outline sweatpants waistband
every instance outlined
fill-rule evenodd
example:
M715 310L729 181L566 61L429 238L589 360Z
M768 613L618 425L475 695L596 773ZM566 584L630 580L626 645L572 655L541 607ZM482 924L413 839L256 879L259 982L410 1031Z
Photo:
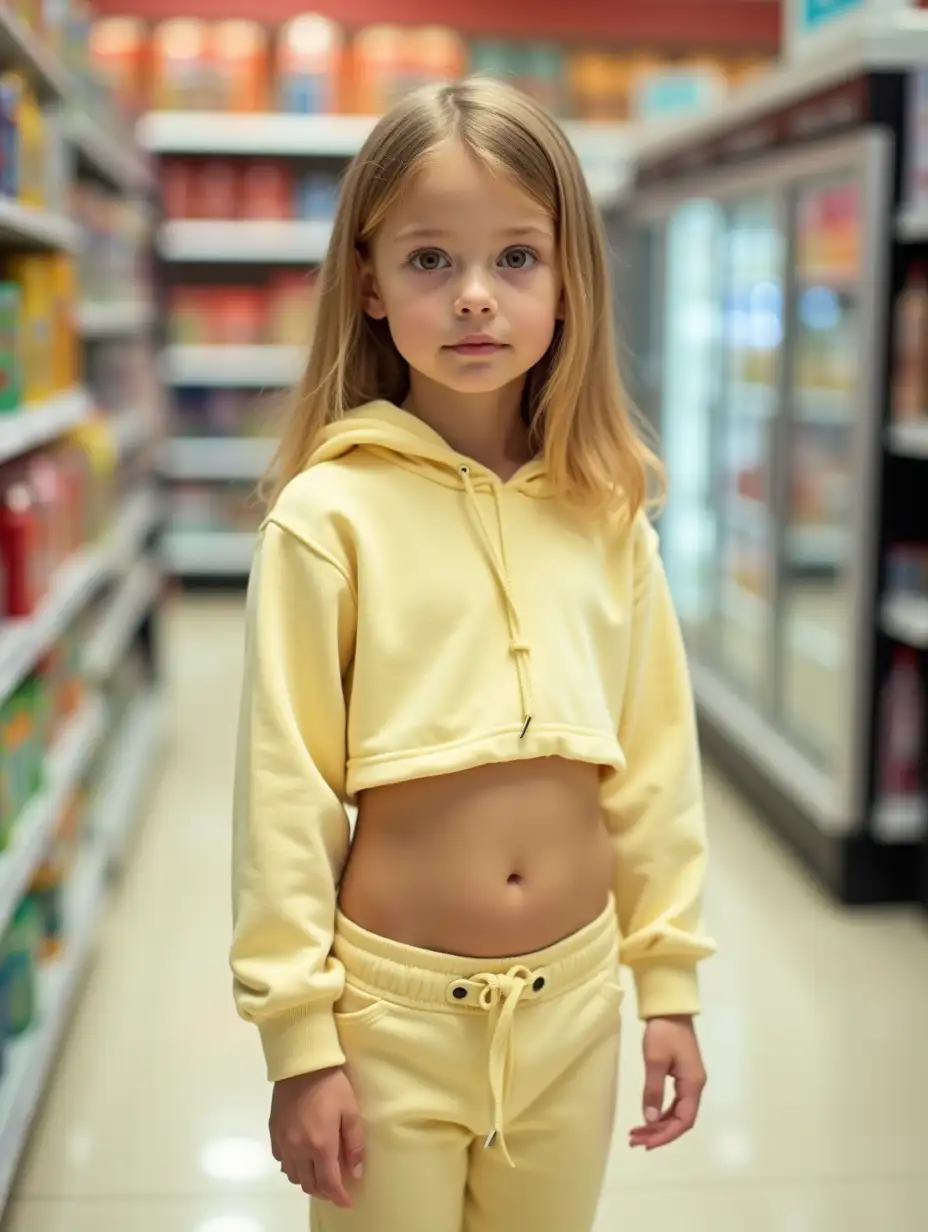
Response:
M412 1007L439 1009L476 1007L472 995L477 977L483 986L489 977L507 978L518 969L532 976L525 991L527 1000L545 999L563 994L583 984L601 972L615 968L618 962L618 931L614 904L611 900L598 918L577 932L543 950L502 958L477 958L448 954L405 945L366 931L339 912L336 919L334 955L344 965L352 986Z

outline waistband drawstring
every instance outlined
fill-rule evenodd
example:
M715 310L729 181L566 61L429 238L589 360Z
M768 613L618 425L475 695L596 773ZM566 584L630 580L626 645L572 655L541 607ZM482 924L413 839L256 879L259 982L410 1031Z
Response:
M491 1096L493 1101L492 1124L484 1143L485 1150L499 1142L509 1166L515 1166L507 1147L504 1130L504 1105L508 1094L512 1069L512 1027L515 1013L523 993L536 985L537 974L525 966L517 965L504 974L477 974L468 983L480 988L477 1000L478 1005L489 1012L489 1042L488 1073Z
M464 489L485 549L506 606L510 637L509 650L514 657L523 713L523 724L520 734L520 739L524 737L533 719L534 700L530 664L531 646L522 636L519 614L513 593L506 560L503 529L503 520L500 489L496 483L491 486L496 508L500 545L498 550L487 525L478 500L468 465L461 465L459 469Z

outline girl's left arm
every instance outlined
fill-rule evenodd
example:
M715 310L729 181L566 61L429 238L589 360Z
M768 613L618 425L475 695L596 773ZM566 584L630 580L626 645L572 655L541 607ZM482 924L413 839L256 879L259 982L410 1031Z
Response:
M635 579L630 635L628 679L618 734L628 765L607 788L603 805L616 856L614 886L622 939L621 960L633 970L641 1019L697 1014L699 1010L697 963L714 952L714 944L702 929L701 909L707 852L699 753L692 693L681 634L659 553L657 535L642 514L634 527Z

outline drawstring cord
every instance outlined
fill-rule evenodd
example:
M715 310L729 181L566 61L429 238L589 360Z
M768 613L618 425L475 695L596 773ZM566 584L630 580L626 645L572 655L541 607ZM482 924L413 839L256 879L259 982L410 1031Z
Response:
M505 1139L503 1124L504 1106L508 1093L512 1070L512 1027L515 1013L523 993L536 983L537 974L519 964L504 974L478 974L469 982L479 987L478 1005L489 1012L489 1056L488 1065L490 1089L493 1102L492 1126L483 1146L488 1149L498 1141L510 1166L514 1166Z
M505 554L501 497L498 485L492 485L491 489L494 499L500 535L500 549L498 550L484 518L468 466L460 465L459 471L467 498L496 579L505 602L510 634L510 651L514 657L523 713L523 724L520 734L520 739L524 738L533 719L534 701L529 660L532 646L522 637L518 610L512 590Z

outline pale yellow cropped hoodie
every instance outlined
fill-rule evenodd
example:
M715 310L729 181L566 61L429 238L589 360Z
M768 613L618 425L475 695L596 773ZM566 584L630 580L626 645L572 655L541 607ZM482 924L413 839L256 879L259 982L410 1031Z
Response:
M332 952L337 890L350 847L345 804L366 788L500 761L556 756L600 767L603 813L615 850L614 890L622 939L621 959L633 969L641 1017L698 1012L696 964L714 948L699 927L706 850L699 765L691 692L682 644L652 528L642 515L630 526L585 525L553 498L540 461L527 464L508 482L451 449L425 423L388 403L365 405L325 431L307 469L287 486L262 527L248 594L245 677L235 780L232 962L238 1011L259 1027L271 1080L343 1063L333 1012L345 975Z

